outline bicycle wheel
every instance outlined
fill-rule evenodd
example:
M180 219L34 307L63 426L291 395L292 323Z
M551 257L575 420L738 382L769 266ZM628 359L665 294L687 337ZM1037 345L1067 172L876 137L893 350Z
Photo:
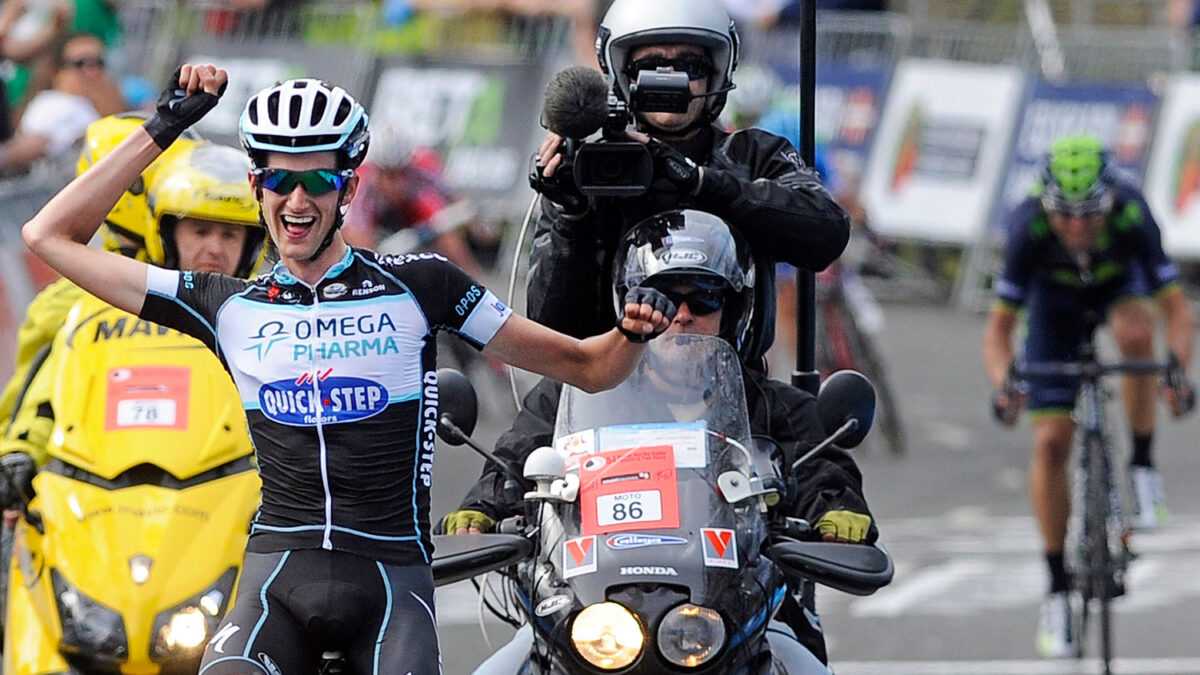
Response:
M1112 643L1112 620L1111 603L1115 593L1114 577L1116 565L1110 542L1109 524L1112 513L1112 491L1113 487L1108 454L1103 439L1097 435L1088 435L1084 440L1082 451L1087 453L1084 536L1085 540L1086 587L1085 600L1094 601L1098 607L1099 639L1100 655L1105 675L1111 675ZM1080 633L1077 637L1082 644L1085 633Z
M896 399L881 360L867 336L861 330L852 313L844 306L840 313L845 325L847 340L850 345L855 367L859 370L875 385L876 395L876 418L890 453L895 456L903 455L905 451L905 437Z

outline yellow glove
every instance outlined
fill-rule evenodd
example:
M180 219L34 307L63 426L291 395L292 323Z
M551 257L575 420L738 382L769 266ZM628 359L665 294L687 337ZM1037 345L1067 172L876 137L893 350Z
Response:
M825 513L816 523L817 530L821 533L824 540L854 543L862 542L867 535L872 521L870 516L849 511L839 510Z
M447 534L459 534L458 530L464 530L463 534L471 528L476 528L481 532L488 532L494 528L496 521L482 512L474 510L460 510L449 513L442 521L443 531Z

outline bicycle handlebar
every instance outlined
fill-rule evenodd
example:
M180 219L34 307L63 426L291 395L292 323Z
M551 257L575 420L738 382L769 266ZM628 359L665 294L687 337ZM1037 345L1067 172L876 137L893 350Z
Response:
M1137 374L1151 374L1167 372L1171 370L1170 364L1151 360L1130 360L1113 363L1102 363L1095 361L1086 360L1084 361L1053 361L1026 363L1015 367L1013 371L1014 377L1021 380L1062 376L1073 377L1090 380L1097 380L1106 375L1118 373Z

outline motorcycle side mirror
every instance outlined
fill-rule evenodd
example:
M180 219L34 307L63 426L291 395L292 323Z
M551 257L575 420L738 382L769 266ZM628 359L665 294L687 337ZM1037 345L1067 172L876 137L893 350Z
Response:
M817 400L817 408L818 416L826 433L833 434L852 421L856 422L837 438L837 444L844 448L857 447L865 438L873 423L875 408L875 388L868 378L854 370L841 370L830 375L821 385Z
M478 406L476 393L469 379L461 372L451 368L441 368L436 371L439 395L439 417L437 429L438 436L449 445L463 445L474 430L478 415Z

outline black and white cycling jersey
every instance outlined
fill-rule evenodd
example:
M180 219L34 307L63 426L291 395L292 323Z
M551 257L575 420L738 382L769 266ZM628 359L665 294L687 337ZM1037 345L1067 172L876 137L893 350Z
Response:
M235 380L247 417L263 483L261 505L252 528L247 551L264 552L310 548L342 550L393 564L429 563L432 552L428 512L437 416L436 330L450 330L481 349L511 315L511 310L483 286L437 254L387 256L351 248L314 288L294 277L279 263L271 273L250 281L216 274L150 268L147 279L147 297L139 316L193 335L212 348Z

